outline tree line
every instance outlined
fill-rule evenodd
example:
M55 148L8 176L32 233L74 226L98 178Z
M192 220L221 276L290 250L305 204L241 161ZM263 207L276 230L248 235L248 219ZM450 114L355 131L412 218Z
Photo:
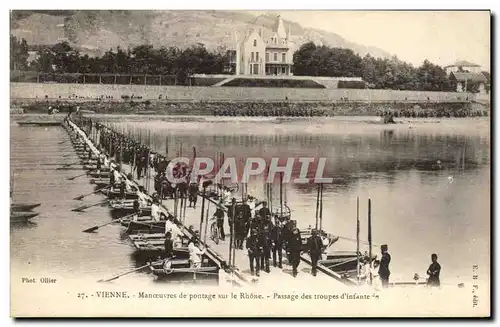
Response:
M436 91L453 91L456 87L443 68L427 60L419 67L414 67L410 64L400 60L396 56L389 58L375 58L368 54L363 58L349 49L318 46L311 42L302 45L294 55L294 75L324 76L339 77L361 77L367 83L370 88L383 89Z
M81 53L67 42L61 42L52 46L38 47L36 59L28 64L28 45L24 39L19 40L11 34L10 41L10 70L31 70L44 73L93 73L167 75L174 75L181 85L193 74L226 74L229 61L228 50L222 47L210 52L201 42L183 50L175 46L155 48L151 45L142 45L124 50L119 47L105 52L102 56L91 57ZM443 68L426 60L418 68L395 57L389 58L375 58L368 54L363 58L349 49L315 45L312 41L302 45L293 55L293 64L294 76L362 77L369 88L405 90L454 91L456 87L454 81L449 78ZM474 85L470 83L467 88L472 89ZM489 74L485 74L489 82Z

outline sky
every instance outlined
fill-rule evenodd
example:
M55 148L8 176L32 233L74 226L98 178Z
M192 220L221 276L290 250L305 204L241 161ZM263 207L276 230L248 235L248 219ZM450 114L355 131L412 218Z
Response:
M483 70L490 70L490 12L484 11L384 11L273 11L272 14L279 14L286 20L294 21L305 27L316 28L335 33L349 41L369 46L375 46L395 55L400 59L418 66L426 59L442 66L452 64L458 60L465 60L481 65Z

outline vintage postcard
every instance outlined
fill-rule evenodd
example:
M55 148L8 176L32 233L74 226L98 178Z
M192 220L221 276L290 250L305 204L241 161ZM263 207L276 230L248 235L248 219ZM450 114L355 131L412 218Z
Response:
M490 11L348 11L98 10L11 10L10 17L10 316L14 317L490 317L491 253L491 136Z

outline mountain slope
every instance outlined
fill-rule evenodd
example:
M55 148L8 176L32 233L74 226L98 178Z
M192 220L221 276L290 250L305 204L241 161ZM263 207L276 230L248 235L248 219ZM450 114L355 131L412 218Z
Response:
M257 17L250 12L244 11L145 11L133 10L73 11L11 11L11 34L27 39L28 44L52 44L65 40L85 53L100 55L111 48L121 47L126 48L142 44L151 44L156 47L165 46L176 46L183 48L198 43L203 43L208 49L215 49L220 46L230 48L234 46L236 34L242 39L250 29L263 27L266 32L271 32L275 25L276 17L269 15L262 15ZM306 42L311 41L329 46L349 48L363 56L368 53L376 57L388 57L390 54L379 48L366 46L350 42L334 33L304 27L294 22L285 21L285 27L291 26L292 35L297 47Z

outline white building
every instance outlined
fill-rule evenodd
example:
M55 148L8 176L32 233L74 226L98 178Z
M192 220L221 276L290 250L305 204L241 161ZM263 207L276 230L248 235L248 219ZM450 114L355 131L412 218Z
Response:
M230 69L237 75L251 75L264 76L268 75L279 76L292 76L294 43L291 39L291 31L289 27L287 31L280 16L277 16L275 27L271 33L266 33L263 28L255 29L248 32L244 38L240 40L236 37L235 49L229 51L230 55Z
M455 72L462 72L477 73L481 73L481 66L470 62L464 61L458 61L454 64L450 65L444 67L446 72L448 76L452 73Z

